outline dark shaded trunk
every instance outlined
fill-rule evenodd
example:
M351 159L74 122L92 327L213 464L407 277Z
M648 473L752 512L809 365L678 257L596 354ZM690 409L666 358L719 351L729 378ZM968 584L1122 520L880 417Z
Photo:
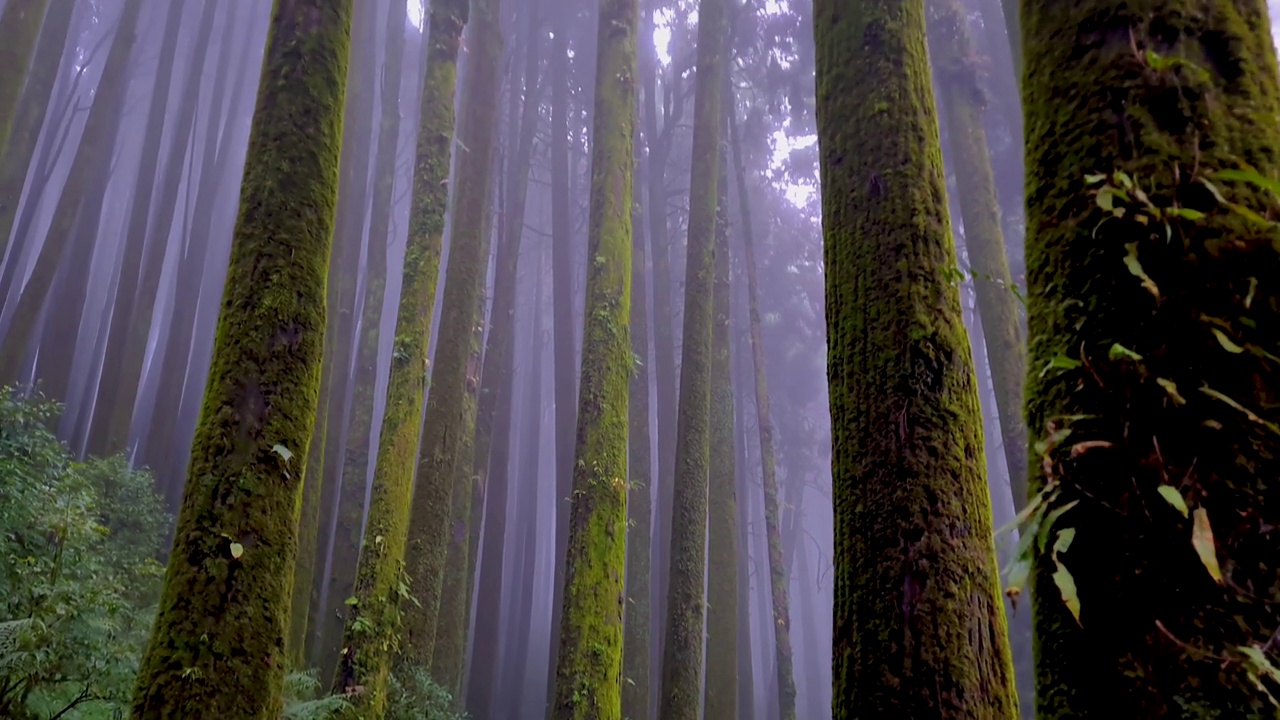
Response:
M7 146L13 123L40 33L40 28L50 0L11 0L5 4L0 20L0 67L6 69L0 75L0 153ZM0 252L5 247L0 242Z

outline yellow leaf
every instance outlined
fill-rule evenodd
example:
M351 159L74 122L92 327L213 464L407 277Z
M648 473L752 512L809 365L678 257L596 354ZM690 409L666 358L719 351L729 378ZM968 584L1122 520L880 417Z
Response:
M233 559L239 559L243 555L244 549L241 543L233 542L230 545L230 551Z
M1204 508L1197 508L1192 512L1194 522L1192 538L1192 543L1202 563L1213 578L1218 584L1223 584L1223 577L1216 556L1216 550L1212 531L1207 513Z
M1184 517L1188 517L1188 508L1183 498L1177 489L1168 485L1160 485L1157 489L1161 496L1173 507L1181 513Z

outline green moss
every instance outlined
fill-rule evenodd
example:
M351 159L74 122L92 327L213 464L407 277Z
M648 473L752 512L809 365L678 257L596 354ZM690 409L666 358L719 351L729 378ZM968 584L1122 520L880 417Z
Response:
M755 256L754 226L750 212L751 205L735 111L729 112L731 140L734 155L739 204L742 216L743 246L748 298L749 336L754 374L754 394L760 443L766 538L769 552L770 593L775 643L775 668L780 720L796 720L796 692L790 631L790 620L787 569L783 561L774 440L774 429L770 409L759 304L758 274Z
M707 718L735 718L737 714L738 684L738 647L737 562L739 549L736 522L734 399L730 347L730 308L728 175L726 152L722 152L718 186L713 291L713 313L710 404L710 470L708 486L708 550L706 670L704 688L704 713Z
M195 434L190 470L155 627L135 686L133 718L207 717L271 720L279 716L302 480L316 410L325 323L325 288L337 191L337 174L352 4L350 0L301 0L274 10L241 194L241 202L203 412Z
M299 527L298 547L292 592L290 627L286 642L290 670L303 670L308 668L305 656L306 637L315 575L321 513L321 491L324 477L323 463L327 421L327 402L331 386L330 368L323 363L317 415L303 479L303 496ZM331 347L332 335L326 331L326 348Z
M459 119L466 150L459 160L448 270L443 291L441 320L428 400L417 461L417 477L413 493L407 554L413 594L420 603L406 605L405 661L424 668L433 657L449 537L449 517L467 405L466 398L475 381L469 369L471 337L476 322L476 297L480 291L488 256L484 230L489 191L496 122L492 108L497 99L503 44L498 14L498 0L488 0L472 6L470 20L475 26L469 49L474 53Z
M426 378L431 319L440 262L453 129L453 100L456 77L455 70L462 29L468 12L464 1L434 3L428 40L428 72L424 81L418 147L415 161L414 190L387 393L369 509L354 596L345 631L339 685L344 691L363 686L357 714L366 717L380 717L385 706L387 675L392 661L398 651L406 544L409 536L410 508ZM398 6L387 26L403 36L403 8ZM391 88L400 86L397 76L389 81Z
M956 259L950 237L926 46L923 0L890 4L820 0L815 5L818 123L823 194L830 401L832 418L836 572L833 677L834 717L1015 718L1017 706L996 568L989 497L984 476L981 423L969 344L962 321L957 287L947 280Z
M1086 717L1275 717L1275 710L1250 681L1238 647L1262 648L1273 664L1279 660L1273 637L1280 620L1273 598L1280 596L1273 530L1280 517L1274 485L1280 439L1268 424L1280 421L1280 378L1274 358L1280 329L1276 231L1221 206L1204 182L1216 171L1247 165L1273 181L1280 172L1280 88L1264 2L1089 0L1075 3L1029 2L1023 5L1028 222L1029 348L1027 406L1033 441L1048 441L1030 479L1033 491L1056 479L1061 503L1080 500L1054 527L1077 529L1069 551L1058 558L1075 578L1081 608L1079 622L1066 610L1052 576L1057 567L1048 551L1037 558L1032 581L1037 662L1037 715L1047 719ZM1226 586L1215 583L1191 547L1192 524L1157 494L1172 489L1209 520ZM1130 185L1125 218L1107 217L1084 177L1123 171ZM1252 184L1210 180L1232 202L1259 212L1275 206ZM1135 215L1151 216L1134 186L1157 208L1175 207L1208 213L1204 219L1137 222ZM1112 351L1116 344L1141 357L1139 362ZM1215 330L1243 352L1233 352ZM1062 359L1086 363L1073 370Z
M561 630L551 717L561 720L618 720L621 716L624 579L626 552L628 395L634 367L629 325L631 315L633 158L637 8L635 2L612 0L601 5L597 42L597 77L593 120L588 258L583 354L577 418L578 429L568 527L569 533Z

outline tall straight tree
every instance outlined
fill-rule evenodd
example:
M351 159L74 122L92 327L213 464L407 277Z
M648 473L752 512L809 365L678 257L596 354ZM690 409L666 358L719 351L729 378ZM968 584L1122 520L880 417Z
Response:
M290 595L302 477L316 409L325 320L325 285L333 227L352 0L295 0L275 5L251 135L208 389L194 443L191 465L156 622L135 684L133 718L214 717L272 720L280 715Z
M469 21L472 33L468 45L473 55L468 68L459 118L462 153L457 163L450 246L437 346L417 463L417 477L413 493L407 558L410 590L418 602L404 604L406 659L420 667L429 666L433 653L449 535L449 520L457 459L462 445L457 429L465 425L466 393L475 391L477 369L470 360L472 328L479 320L476 298L482 292L487 259L486 229L497 121L493 110L499 95L503 49L500 0L472 0Z
M633 150L638 0L600 0L597 61L592 134L587 285L573 483L569 512L564 598L552 717L558 720L620 720L621 712L624 585L626 542L628 402L631 374L636 371L630 340L632 234Z
M956 286L948 280L956 262L949 231L938 134L926 47L924 1L815 0L814 28L817 52L817 113L823 205L836 560L833 717L1010 718L1018 713L992 537L990 502L983 470L983 439L973 368Z
M1273 479L1280 470L1280 366L1280 256L1276 253L1276 182L1280 175L1280 81L1263 0L1131 2L1092 0L1068 4L1036 1L1023 3L1028 224L1027 258L1029 298L1028 424L1039 453L1031 483L1051 521L1038 522L1044 541L1033 565L1033 620L1037 643L1037 716L1045 719L1111 717L1275 717L1274 679L1261 679L1280 659L1275 631L1280 624L1280 563L1275 552L1280 499ZM1063 589L1062 577L1074 578L1075 598Z
M796 692L792 648L787 569L783 560L773 425L765 364L760 306L760 293L755 252L755 227L752 220L750 196L735 109L729 112L729 124L742 226L743 248L743 264L745 268L749 331L756 416L761 455L765 532L768 549L772 625L775 651L774 663L780 720L796 720Z
M722 110L723 64L726 60L726 9L724 0L700 0L697 36L697 56L683 330L681 335L680 394L677 436L666 612L660 690L660 717L666 720L697 720L700 711L705 609L704 595L710 437L711 347L712 343L714 255L721 139L725 116Z
M462 31L470 11L465 0L441 0L431 5L427 55L427 75L424 82L411 211L387 395L369 508L349 624L362 619L373 631L348 631L343 654L349 661L364 653L350 668L365 675L343 680L366 686L370 696L383 685L392 658L390 652L398 627L400 588L410 521L409 515L428 364L428 343L441 256L454 123L453 98L456 85L456 65ZM397 10L400 34L404 33L402 8Z
M712 297L713 307L710 406L707 559L709 570L707 581L707 627L704 711L706 718L734 718L737 714L738 676L737 619L737 558L739 551L737 534L734 443L735 421L730 343L730 234L727 152L722 150L720 154ZM731 101L729 74L724 67L724 100Z

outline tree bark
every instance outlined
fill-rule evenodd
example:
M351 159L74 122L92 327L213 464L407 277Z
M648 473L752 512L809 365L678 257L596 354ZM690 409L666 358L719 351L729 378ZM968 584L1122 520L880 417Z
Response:
M1017 715L1003 606L999 593L988 492L984 476L981 422L970 351L953 276L956 259L950 236L926 44L924 0L890 4L816 0L814 22L817 57L817 113L823 198L836 561L833 704L837 720L865 717L960 718L1009 718Z
M324 290L332 236L352 2L348 0L300 0L275 7L263 71L257 103L208 391L195 439L191 469L155 625L135 686L132 716L137 719L197 716L274 720L282 709L281 690L302 477L316 408L325 321ZM280 204L280 188L289 188L289 202Z

